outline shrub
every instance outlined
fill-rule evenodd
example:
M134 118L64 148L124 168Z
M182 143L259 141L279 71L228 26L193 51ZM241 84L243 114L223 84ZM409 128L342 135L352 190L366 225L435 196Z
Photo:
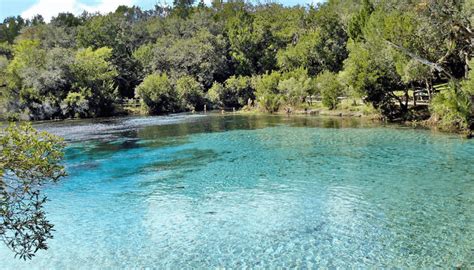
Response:
M271 113L278 111L283 102L284 97L279 90L278 86L281 76L281 74L277 72L271 72L273 73L263 75L258 77L254 77L254 83L256 92L256 96L258 104L266 111Z
M88 116L87 115L89 109L89 105L88 102L84 96L82 94L74 92L70 92L64 100L62 101L60 106L62 111L63 115L67 117L72 117L76 118Z
M209 100L211 102L219 107L223 107L224 105L224 98L226 89L225 88L222 83L214 82L212 86L208 91L207 93L207 97Z
M432 116L439 121L441 128L446 129L454 129L461 130L470 128L470 123L472 115L471 106L471 96L468 89L464 88L460 88L453 83L446 89L435 95L430 105L430 111L432 112Z
M198 82L191 76L184 76L177 80L176 85L177 92L181 103L182 108L189 110L196 110L194 109L202 110L204 105L204 94L202 85Z
M338 80L337 75L328 71L325 71L319 75L316 79L316 85L319 90L320 91L323 105L327 107L331 110L336 108L339 102L338 97L342 95L344 91L344 87L342 85Z
M293 71L289 72L283 74L278 86L279 91L284 94L288 103L294 106L298 105L305 102L307 97L311 95L313 91L312 88L311 80L307 74L306 69L300 68Z
M136 89L136 97L140 98L143 106L147 111L147 112L152 114L167 113L175 111L178 106L178 99L177 94L172 85L167 75L165 74L152 74L147 76L144 80Z
M222 84L215 82L208 92L208 96L209 100L215 104L220 107L234 107L239 108L244 106L248 104L249 99L251 100L255 99L254 89L252 86L250 77L242 76L232 76L226 80L224 84Z
M229 95L231 94L236 96L236 99L232 100L232 102L228 102L225 106L232 107L242 107L247 105L249 99L255 99L254 89L252 87L250 77L242 76L232 76L225 81L225 86L226 90Z

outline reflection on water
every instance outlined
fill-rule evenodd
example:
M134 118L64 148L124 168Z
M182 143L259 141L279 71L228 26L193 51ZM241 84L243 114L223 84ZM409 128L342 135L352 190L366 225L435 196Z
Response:
M46 210L57 231L48 251L42 252L31 262L18 262L1 246L2 269L123 268L214 268L218 267L313 268L439 268L458 267L473 268L474 219L474 142L452 136L379 124L360 119L309 117L222 115L177 115L154 117L140 117L41 123L37 127L65 137L69 144L66 154L69 177L45 190L51 199Z

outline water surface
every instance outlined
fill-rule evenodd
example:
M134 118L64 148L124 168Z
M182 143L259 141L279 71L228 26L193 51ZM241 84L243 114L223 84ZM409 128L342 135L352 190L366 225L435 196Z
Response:
M356 119L305 117L217 115L178 115L172 116L106 119L37 124L37 127L65 137L69 144L66 153L66 163L69 176L59 183L45 188L49 199L46 210L56 229L48 251L42 251L30 262L17 261L4 247L0 245L0 269L47 269L192 268L244 267L259 268L295 267L300 268L365 268L372 267L423 268L474 267L474 140L462 140L459 136L378 124Z

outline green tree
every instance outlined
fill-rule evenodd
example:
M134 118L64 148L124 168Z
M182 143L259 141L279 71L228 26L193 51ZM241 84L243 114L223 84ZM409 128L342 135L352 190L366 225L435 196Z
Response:
M177 80L176 85L176 89L183 108L187 110L202 110L205 102L204 99L204 93L202 85L198 82L191 76L183 76Z
M307 69L300 68L290 72L284 73L283 72L282 77L278 85L278 88L281 93L285 95L286 100L290 105L295 106L299 105L307 101L307 97L313 95L313 86L312 82L307 73Z
M316 79L316 84L320 91L323 105L327 107L331 110L336 109L337 105L338 105L339 101L338 97L342 96L344 93L344 88L339 81L337 74L332 73L327 70L319 75Z
M193 9L194 0L173 0L173 14L181 18L186 18L192 13Z
M366 101L372 103L375 108L381 109L383 114L390 118L400 117L400 108L404 108L404 103L394 92L402 87L400 75L398 74L393 56L393 50L380 42L373 42L369 43L360 43L350 42L348 46L350 53L344 64L343 81L347 82L348 86L353 92L353 96L363 97ZM398 101L400 106L394 108L394 101Z
M278 111L280 107L284 101L284 97L280 91L278 87L281 78L281 74L277 72L273 72L271 73L262 75L254 78L255 91L257 101L260 107L264 110L271 113Z
M451 83L450 87L435 95L430 105L430 109L432 113L432 117L438 122L442 128L450 130L463 130L472 129L473 121L472 104L471 100L472 92L470 94L468 89L461 88L455 83Z
M153 114L157 114L173 112L179 107L178 95L166 74L152 74L147 76L144 80L136 89L136 97L140 98L143 106L147 111L149 113Z
M46 198L41 191L41 187L50 182L55 182L65 175L65 170L61 163L63 156L63 149L64 145L61 139L45 132L39 132L35 130L28 124L17 125L12 124L0 133L0 238L20 259L30 259L39 250L48 248L47 240L52 238L52 231L53 225L47 219L43 208Z
M74 82L72 88L73 92L81 93L82 96L88 100L89 106L88 116L96 116L109 115L113 113L114 105L114 101L117 97L114 85L114 79L117 74L117 72L114 66L109 60L112 55L112 49L104 47L94 50L91 48L81 49L76 53L74 61L71 67Z
M12 88L18 89L22 87L23 78L23 74L27 68L41 68L45 61L46 52L40 48L40 42L37 40L23 40L13 46L13 53L14 57L7 68L9 84L9 87Z
M222 84L218 82L214 82L212 86L208 91L206 95L210 102L217 106L221 108L225 107L226 102L227 104L226 97L228 97L228 96L226 92L226 89L223 84Z
M89 103L87 99L80 93L72 92L71 91L61 103L60 105L62 113L65 117L75 118L79 118L86 117L89 113Z
M112 49L112 54L109 59L117 70L117 75L114 80L119 89L120 96L129 97L133 97L133 88L139 83L138 64L131 54L144 42L144 29L135 27L133 13L131 14L118 10L118 12L111 13L105 16L100 15L94 16L86 21L84 24L78 27L77 36L77 42L80 47L98 49L102 47L107 47Z
M168 73L174 77L179 77L189 75L194 77L207 88L211 86L214 80L218 80L222 79L227 71L227 60L225 56L226 48L226 43L222 36L215 36L206 30L196 32L192 38L176 38L172 36L168 36L158 39L155 45L146 44L139 48L133 55L138 59L146 72Z
M346 47L348 37L343 27L339 21L335 12L330 7L325 5L316 11L310 14L312 22L317 26L301 35L297 42L289 45L284 50L280 50L277 55L278 63L280 68L287 71L302 67L306 68L310 75L314 76L325 70L333 72L339 72L343 66L343 61L347 58L348 54Z
M372 4L371 4L369 0L363 0L362 2L362 6L359 11L360 12L355 13L351 18L348 25L348 31L349 37L353 39L355 41L360 41L364 40L364 36L363 31L373 11L374 13L374 8Z
M254 25L254 16L246 11L242 10L233 17L229 19L226 25L226 30L229 40L231 52L230 53L235 65L237 75L245 75L260 74L266 71L272 70L276 65L276 49L274 46L274 39L268 25L260 25L256 23Z
M7 42L12 45L15 39L18 35L19 35L21 30L27 25L27 22L20 16L16 16L18 17L9 17L5 18L2 24L0 24L0 42Z
M53 25L60 27L70 27L68 28L76 27L82 24L82 20L74 15L74 14L67 12L65 13L60 13L56 16L52 18L50 23Z
M226 93L230 96L224 100L226 100L225 104L227 108L228 107L239 108L248 104L249 100L254 100L255 98L254 90L251 83L251 77L243 76L230 76L225 82Z
M448 88L435 95L430 105L430 109L432 113L432 117L436 120L441 123L441 127L446 129L467 130L472 130L474 127L474 105L472 102L474 94L474 59L469 62L470 69L467 78L459 84L451 82Z

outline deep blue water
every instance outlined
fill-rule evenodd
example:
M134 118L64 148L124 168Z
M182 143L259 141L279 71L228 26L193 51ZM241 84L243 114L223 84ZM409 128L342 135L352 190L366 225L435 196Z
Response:
M50 250L39 252L33 260L25 262L16 259L0 245L0 269L101 269L134 268L304 268L444 268L456 267L474 268L474 140L466 140L456 136L393 126L387 126L356 119L308 117L216 115L172 116L124 118L36 124L40 128L67 138L66 165L70 175L59 183L46 188L48 217L55 225L54 239L49 242Z

